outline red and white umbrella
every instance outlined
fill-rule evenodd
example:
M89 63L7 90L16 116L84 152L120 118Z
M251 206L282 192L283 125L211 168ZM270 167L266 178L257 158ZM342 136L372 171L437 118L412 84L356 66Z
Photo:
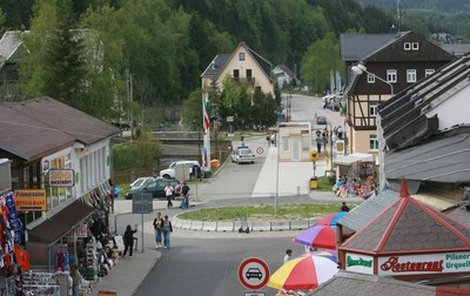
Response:
M271 276L267 285L272 288L290 290L306 290L315 288L322 283L333 277L338 271L338 267L336 263L326 257L313 255L307 255L289 261L284 264L275 272Z

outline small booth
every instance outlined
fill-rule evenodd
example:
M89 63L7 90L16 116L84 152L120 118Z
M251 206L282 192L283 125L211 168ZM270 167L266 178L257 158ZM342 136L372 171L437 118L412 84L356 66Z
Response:
M375 189L375 163L373 154L359 153L354 153L347 155L339 155L334 159L335 171L336 169L337 182L334 188L337 196L344 197L349 197L353 196L362 197L368 197Z
M391 204L371 221L342 244L338 249L340 267L344 270L364 274L391 277L399 280L439 285L451 283L455 286L461 286L468 285L470 273L470 229L410 196L403 180L399 199Z

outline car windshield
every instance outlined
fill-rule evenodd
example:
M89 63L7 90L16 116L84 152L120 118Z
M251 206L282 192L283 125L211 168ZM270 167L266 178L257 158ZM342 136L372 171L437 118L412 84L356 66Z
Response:
M252 149L241 149L240 152L240 154L245 155L249 154L253 154L251 150Z

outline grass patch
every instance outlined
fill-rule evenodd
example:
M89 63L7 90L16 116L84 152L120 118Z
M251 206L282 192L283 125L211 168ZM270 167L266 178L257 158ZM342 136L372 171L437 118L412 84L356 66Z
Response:
M186 212L178 215L179 218L184 219L203 221L233 221L245 216L250 219L264 219L268 218L273 219L297 219L317 217L322 217L330 213L338 212L341 205L335 204L283 204L278 206L277 215L274 215L274 205L268 205L236 206L231 207L209 208Z
M335 181L334 177L330 177L322 176L320 177L318 177L318 188L315 190L322 191L332 191L332 187L335 183Z

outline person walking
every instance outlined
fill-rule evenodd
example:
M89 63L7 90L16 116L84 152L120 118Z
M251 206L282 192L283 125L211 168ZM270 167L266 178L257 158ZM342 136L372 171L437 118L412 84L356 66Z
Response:
M173 206L172 201L174 193L174 189L169 183L165 186L164 190L167 200L167 208L169 208Z
M78 269L77 265L75 264L74 263L71 267L70 272L70 276L72 279L72 296L78 296L80 295L79 292L82 281L84 280Z
M161 216L161 212L158 212L156 217L153 222L154 230L155 232L156 248L157 249L162 247L162 240L163 224L163 220Z
M283 263L285 264L286 263L290 260L291 260L292 252L294 252L290 249L287 249L285 253L286 253L286 254L283 259Z
M133 231L130 225L127 225L126 230L123 237L124 245L125 246L124 251L122 256L124 257L127 253L128 248L129 250L129 256L131 257L133 253L133 251L134 239L133 234L137 232L137 225L135 225L135 229Z
M186 182L183 182L182 185L181 192L182 196L180 208L184 209L188 209L189 207L189 193L190 189Z
M317 134L316 141L317 147L317 151L320 156L321 154L321 149L323 144L323 140L320 136L320 135Z
M163 240L164 248L170 248L170 233L173 232L172 224L167 215L164 216L163 225Z

